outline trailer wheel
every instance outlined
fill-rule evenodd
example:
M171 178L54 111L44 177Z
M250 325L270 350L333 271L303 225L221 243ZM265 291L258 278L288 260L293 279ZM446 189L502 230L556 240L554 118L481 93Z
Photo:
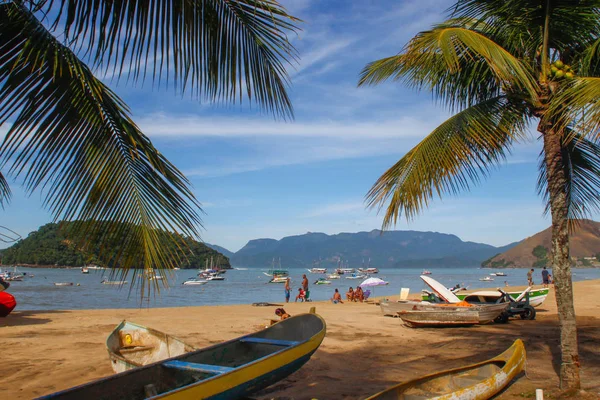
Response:
M493 321L496 323L506 323L509 321L509 317L508 313L504 312L503 312Z
M521 318L525 320L534 320L536 316L536 312L534 308L531 306L525 306L521 315Z

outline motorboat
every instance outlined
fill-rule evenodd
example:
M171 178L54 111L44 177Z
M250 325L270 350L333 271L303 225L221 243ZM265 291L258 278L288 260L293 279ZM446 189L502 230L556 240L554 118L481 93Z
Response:
M203 285L207 283L207 281L205 280L198 279L194 278L190 278L182 283L184 285Z
M112 281L105 279L104 278L101 282L101 284L110 285L124 285L128 283L128 281L124 280Z
M358 273L353 273L348 276L344 277L347 279L363 279L367 277L367 275L366 274Z
M327 273L327 268L312 268L310 269L307 270L311 273L318 274L323 274Z
M327 285L331 284L331 281L324 278L319 278L318 280L313 283L316 285Z
M339 274L335 273L334 274L330 274L326 277L329 279L339 279L342 277Z
M432 273L431 271L427 270L423 270L421 274L422 275L431 275Z
M479 281L483 281L487 282L494 281L494 279L489 276L485 276L487 277L479 278Z
M72 286L75 284L72 282L54 282L54 286Z

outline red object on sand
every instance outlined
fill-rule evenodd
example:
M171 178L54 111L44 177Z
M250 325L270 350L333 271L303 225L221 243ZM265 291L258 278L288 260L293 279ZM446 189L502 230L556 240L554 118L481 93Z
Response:
M16 306L16 301L14 297L10 294L5 292L0 292L0 317L7 317Z

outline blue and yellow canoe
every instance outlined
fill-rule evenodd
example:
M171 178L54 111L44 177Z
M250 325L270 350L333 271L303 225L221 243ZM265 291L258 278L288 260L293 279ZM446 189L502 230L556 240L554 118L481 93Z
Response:
M42 399L147 399L232 399L241 398L267 387L283 379L303 366L318 348L326 334L326 323L319 315L311 313L294 316L258 332L152 364L127 371L83 385L42 397Z

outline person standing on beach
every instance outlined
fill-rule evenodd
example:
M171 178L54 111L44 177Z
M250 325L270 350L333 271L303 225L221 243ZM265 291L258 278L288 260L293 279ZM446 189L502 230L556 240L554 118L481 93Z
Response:
M528 284L529 286L533 286L534 284L533 279L533 275L534 269L532 268L527 274Z
M285 299L286 303L290 303L289 302L291 291L290 282L290 278L288 277L285 282Z
M309 301L309 283L306 274L303 274L302 287L305 293L305 301Z
M549 273L546 267L544 266L541 273L542 275L543 286L546 287L548 287L549 281Z

